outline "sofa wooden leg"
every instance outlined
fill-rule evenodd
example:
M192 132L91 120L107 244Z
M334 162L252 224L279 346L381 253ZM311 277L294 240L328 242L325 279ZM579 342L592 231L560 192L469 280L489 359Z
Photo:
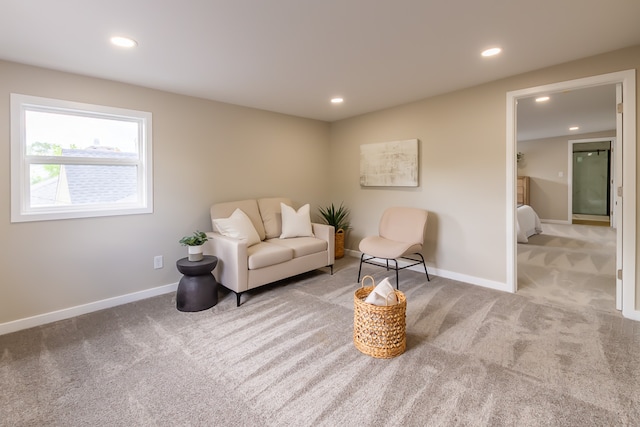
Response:
M236 293L237 303L237 307L241 306L240 305L241 297L241 293Z

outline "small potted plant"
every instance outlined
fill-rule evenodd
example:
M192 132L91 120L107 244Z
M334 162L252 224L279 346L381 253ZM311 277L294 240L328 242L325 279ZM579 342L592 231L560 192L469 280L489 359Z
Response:
M178 242L182 245L188 247L188 261L201 261L203 258L203 245L208 239L207 235L203 232L199 231L195 231L192 235L185 236Z
M328 208L319 208L320 214L325 223L334 227L335 229L335 258L338 259L344 257L344 239L346 231L351 228L348 218L349 214L349 210L341 203L337 209L333 203Z

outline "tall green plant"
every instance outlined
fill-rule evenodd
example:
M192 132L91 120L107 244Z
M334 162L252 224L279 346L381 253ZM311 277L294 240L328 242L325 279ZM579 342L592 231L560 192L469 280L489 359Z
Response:
M341 229L345 231L351 228L350 223L348 218L349 214L349 209L344 206L342 202L338 208L336 208L333 203L328 207L324 208L320 206L319 211L325 223L334 227L336 231Z

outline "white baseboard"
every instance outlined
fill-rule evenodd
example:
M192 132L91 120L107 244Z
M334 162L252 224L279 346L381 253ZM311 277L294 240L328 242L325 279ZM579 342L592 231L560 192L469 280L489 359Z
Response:
M540 219L541 222L544 223L554 224L571 225L571 222L567 220L563 220L545 219Z
M174 283L124 295L85 304L39 315L8 322L0 324L0 335L2 335L62 320L96 311L149 298L168 293L175 292L179 283Z
M505 292L511 292L506 283L499 282L458 273L440 269L433 268L429 268L429 271L433 271L434 275L442 277L449 279L467 283L483 287Z
M467 283L485 288L494 289L500 291L512 293L510 289L507 288L507 284L490 280L449 271L427 266L427 270L437 276L449 279ZM626 319L635 320L640 322L640 310L634 310L621 313ZM361 253L353 250L345 250L345 254L356 258L360 258ZM407 269L408 270L412 270L421 273L423 272L422 266L414 266ZM398 264L402 265L402 261Z
M0 335L6 334L66 319L100 310L173 292L177 290L178 282L124 295L56 311L0 324ZM498 282L431 267L428 267L429 272L441 277L501 291L509 292L506 283ZM636 310L624 313L624 317L633 320L640 321L640 311ZM344 254L357 258L361 256L360 252L346 249ZM413 271L422 272L422 268L417 266L407 268Z
M623 309L622 315L623 313L623 317L633 320L638 321L640 321L640 310L634 310L626 312Z
M467 275L427 266L428 272L440 277L463 282L500 291L511 292L506 283L499 282ZM360 258L361 254L359 251L349 250L345 250L345 253L353 257ZM407 269L424 273L422 265L410 267ZM410 263L408 262L399 261L399 266L407 265Z
M511 290L507 288L507 284L476 277L440 269L432 267L428 267L428 271L433 274L440 277L463 282L492 289L511 293ZM631 320L640 321L640 310L635 310L628 312L622 312L623 316ZM361 254L359 251L351 250L345 250L345 254L353 257L360 258ZM419 272L423 272L422 266L414 266L407 269ZM402 266L402 262L398 263Z

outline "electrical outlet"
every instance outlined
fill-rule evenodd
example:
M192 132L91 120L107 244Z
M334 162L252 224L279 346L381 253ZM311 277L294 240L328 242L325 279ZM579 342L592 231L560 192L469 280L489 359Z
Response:
M163 256L159 255L161 256L155 256L154 259L154 269L159 269L163 268Z

